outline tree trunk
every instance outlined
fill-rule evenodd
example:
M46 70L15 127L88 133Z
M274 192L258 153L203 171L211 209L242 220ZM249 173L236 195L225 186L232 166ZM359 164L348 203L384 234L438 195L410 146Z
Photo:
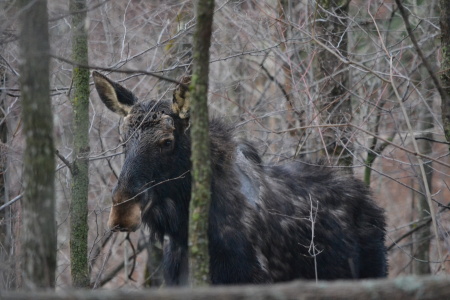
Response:
M286 101L286 114L287 128L290 129L294 128L296 125L294 113L295 109L292 99L292 71L291 67L289 63L285 62L282 68L284 77L284 83L281 87ZM278 11L279 19L283 21L279 25L281 30L282 36L286 42L290 38L290 33L291 29L289 25L290 19L290 6L289 0L280 0L278 3ZM287 51L287 46L285 41L280 46L280 50L284 52L286 56L290 56ZM289 135L293 136L297 134L297 131L291 130ZM270 78L273 80L275 78ZM299 122L301 121L299 117Z
M446 0L440 0L439 2L441 11L440 16L441 38L441 49L442 53L441 70L442 70L441 77L443 88L447 96L442 98L441 108L444 131L445 136L446 140L450 143L450 1ZM450 144L449 149L450 151Z
M342 71L346 66L341 63L337 57L325 49L318 49L315 64L315 79L319 83L317 92L319 101L317 106L320 110L323 123L334 124L344 124L350 122L352 117L352 111L350 95L348 92L349 78L348 71ZM317 0L316 14L314 27L316 38L342 56L346 58L348 41L347 32L347 23L348 5L349 1L345 0ZM353 158L348 140L349 136L348 128L344 127L326 129L323 133L325 146L323 145L326 156L337 158L338 163L342 165L348 166L352 164Z
M413 255L416 259L412 263L413 271L415 275L423 275L431 273L430 264L430 247L432 238L431 223L426 223L430 216L430 209L425 188L422 183L419 190L423 193L418 195L417 212L418 219L423 221L416 226L425 225L413 235L413 244L414 250ZM433 107L434 97L428 97L423 99L425 103L419 106L418 119L418 130L421 134L422 139L417 139L417 145L420 153L428 156L432 156L433 150L433 143L430 141L434 139L433 132L434 127L434 112L429 110ZM418 78L413 78L424 87L425 90L433 90L434 86L432 80L427 80L429 75L426 68L423 64L415 74ZM432 161L424 161L424 170L426 174L426 182L432 194L433 178L433 171ZM429 18L438 15L438 8L437 3L433 3L429 10ZM433 51L434 43L424 43L422 46L423 50L428 52ZM422 182L420 174L420 168L415 168L418 175L419 182ZM417 4L414 8L414 13L419 14L419 7Z
M88 159L90 150L89 145L89 70L78 66L73 67L73 81L72 102L74 113L74 159L71 167L72 175L72 191L70 247L72 282L73 286L78 287L88 287L90 282L89 276L88 259L88 225L87 221L88 205L88 191L89 179L88 175L89 163ZM88 38L86 30L86 16L87 8L85 0L70 0L70 11L72 15L72 51L73 61L82 65L88 65Z
M10 255L14 246L12 242L12 211L11 207L8 207L0 211L0 237L0 261L4 262L3 266L0 269L0 289L5 288L3 289L11 288L14 282L13 269L14 260L10 259ZM6 147L8 139L7 117L5 113L7 111L6 98L6 92L4 92L6 85L6 69L0 65L0 85L2 89L0 92L0 206L7 203L9 200L7 185L8 155L8 147ZM0 51L1 53L3 49L1 46Z
M191 126L192 154L191 158L192 164L192 195L190 205L189 238L189 252L191 276L191 281L194 286L207 284L209 280L209 263L207 231L209 216L211 174L209 140L209 125L207 101L209 69L209 50L211 42L211 37L214 7L214 0L198 0L196 10L196 17L197 21L193 44L193 70L192 79L190 87L191 99L191 115L190 120Z
M21 51L20 70L21 75L20 79L22 104L23 131L26 143L24 154L24 196L22 202L22 226L21 230L22 256L21 266L24 288L47 288L54 287L55 283L56 255L56 233L54 188L55 166L53 136L53 123L49 87L49 44L48 25L47 2L43 0L30 1L22 0L18 2L20 12L21 29L19 43Z
M430 240L431 232L430 225L425 225L413 235L414 241L414 252L413 256L416 258L413 262L413 271L415 275L430 274ZM430 217L430 209L429 207L425 189L422 187L420 190L424 193L419 195L417 208L418 218L424 222ZM419 131L431 131L433 122L433 116L426 108L419 112ZM417 141L420 153L426 155L430 155L432 152L432 146L430 141L426 140L419 140ZM426 173L427 183L431 192L432 189L432 178L433 173L432 162L430 161L424 163L424 169ZM426 132L423 136L424 138L433 139L433 136L431 132ZM417 168L418 175L420 174L419 168ZM433 103L429 103L430 106ZM418 227L420 224L416 224Z

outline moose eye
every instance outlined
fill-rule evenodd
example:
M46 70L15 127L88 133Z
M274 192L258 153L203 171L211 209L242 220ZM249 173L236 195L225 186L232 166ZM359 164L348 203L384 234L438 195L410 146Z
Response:
M164 141L163 144L164 147L170 147L172 144L172 140L168 139Z

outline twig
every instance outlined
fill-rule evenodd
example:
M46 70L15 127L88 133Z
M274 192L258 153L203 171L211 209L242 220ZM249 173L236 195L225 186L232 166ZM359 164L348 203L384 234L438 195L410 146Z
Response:
M132 268L129 272L127 276L129 280L135 281L132 277L132 275L134 272L136 265L136 257L137 255L136 250L130 238L130 232L128 232L126 238L132 250L133 256L132 254L133 261Z
M430 138L424 137L415 137L416 140L420 140L420 139L429 141L437 143L445 144L450 145L450 142L442 141L435 140Z
M72 65L78 67L88 69L94 69L103 71L120 73L127 74L134 74L139 73L139 74L151 76L157 78L161 80L166 81L177 84L185 88L190 88L185 84L174 79L143 70L133 70L121 69L107 68L93 65L89 65L81 64L65 58L54 55L51 54L50 57Z
M317 259L317 255L321 253L323 251L318 251L318 253L316 253L316 246L314 242L315 234L315 227L316 219L318 211L319 202L317 200L317 205L315 208L315 213L313 213L314 207L311 195L309 195L309 198L311 207L309 219L311 223L311 241L309 250L308 250L310 255L314 258L314 259L315 281L318 282L318 270Z
M0 57L5 63L12 73L18 77L21 75L9 64L9 63L0 53Z
M108 242L111 238L113 236L113 232L111 231L105 231L105 232L102 237L98 240L97 239L98 235L99 236L98 232L90 252L89 254L90 260L91 270L95 264L97 260L100 255L101 250L103 250ZM96 216L96 228L98 229L99 226L97 221L98 219Z
M399 0L395 0L399 10L404 22L406 30L407 30L409 37L415 48L417 53L421 59L431 78L433 82L441 97L442 101L447 98L447 94L442 87L437 77L433 71L433 68L425 57L414 35L410 25L407 13L401 1Z
M4 204L1 206L0 207L0 211L11 205L22 198L23 196L23 194L21 194L17 196L8 202Z
M96 286L103 286L111 280L123 269L125 265L125 261L124 261L120 264L101 280L100 284ZM129 260L136 257L139 254L145 249L147 244L146 243L142 243L144 244L139 245L133 255L132 255L127 259ZM94 283L91 283L91 286L94 286Z
M302 130L310 128L318 128L341 127L352 127L367 134L376 138L390 145L410 154L421 157L425 159L430 160L439 164L446 167L450 168L450 164L438 160L434 158L416 151L413 151L386 139L360 127L357 125L350 123L345 123L341 124L332 124L314 125L302 126L279 131L268 130L272 133L278 134L288 132L294 130Z
M323 43L316 37L315 29L314 26L311 34L311 38L314 42L320 46L328 52L337 58L338 60L347 65L353 65L358 67L361 69L373 74L381 80L386 83L390 83L390 81L389 80L384 78L376 73L371 69L367 67L360 63L351 60L345 57L344 57L339 53L335 51ZM316 10L317 12L317 8L316 6Z
M429 219L425 221L425 222L402 235L394 241L391 244L391 245L386 248L387 251L391 250L393 247L397 246L397 244L405 238L411 235L422 228L428 225L429 225L432 220L430 217Z
M64 156L60 154L58 150L55 150L55 155L58 156L58 157L68 168L71 173L72 174L73 174L73 170L72 170L73 168L72 163L69 162Z
M114 206L118 206L126 203L127 202L132 201L138 197L138 196L155 187L156 186L163 184L167 182L174 181L172 180L184 179L186 174L190 172L190 170L186 171L177 177L167 179L154 184L147 188L146 188L138 193L132 197L125 200L119 203L111 205L114 207ZM143 216L151 203L150 201L142 211L142 214ZM154 181L150 182L149 182L143 185L143 187L149 184L152 184L153 182Z
M101 134L101 128L99 125L98 130L99 141L101 149L101 150L104 154L105 151L105 148L103 144L103 140ZM115 177L117 180L118 178L118 176L111 163L111 161L110 159L106 159L107 163L112 173ZM102 122L101 120L100 123ZM89 160L91 160L90 158Z
M302 118L301 113L296 110L289 95L285 89L279 81L273 76L270 73L265 66L264 66L262 62L260 65L261 69L265 72L269 79L274 82L281 91L283 94L286 100L293 112L297 115L300 120Z

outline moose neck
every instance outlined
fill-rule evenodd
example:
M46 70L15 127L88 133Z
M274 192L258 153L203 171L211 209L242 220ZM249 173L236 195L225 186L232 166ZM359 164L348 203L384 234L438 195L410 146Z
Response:
M191 152L190 148L191 144L190 134L189 130L178 131L178 142L177 147L174 153L174 162L176 165L172 172L170 178L162 181L153 188L152 195L154 203L154 208L148 211L148 216L144 216L144 220L150 227L154 233L161 238L165 233L172 237L179 238L182 242L187 241L187 226L189 211L189 204L191 197L191 163L190 158ZM212 185L214 185L214 177L230 176L229 172L233 172L232 162L236 149L236 144L231 136L232 131L229 127L224 125L220 120L212 120L210 123L210 140L211 166L213 174ZM212 195L214 199L214 187L212 187Z

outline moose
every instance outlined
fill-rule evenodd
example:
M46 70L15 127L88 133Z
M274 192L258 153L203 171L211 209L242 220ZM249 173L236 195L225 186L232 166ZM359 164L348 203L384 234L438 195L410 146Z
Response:
M232 127L219 118L211 118L209 125L212 177L211 182L211 200L208 225L210 280L212 284L272 283L300 278L326 280L386 277L387 273L384 212L372 199L369 188L351 175L330 166L297 161L288 164L271 166L264 163L255 146L248 141L237 137ZM191 192L189 114L189 92L185 85L179 85L174 92L173 99L141 101L129 90L94 70L93 77L96 89L102 101L109 110L123 117L123 141L125 160L117 183L112 193L112 206L108 222L109 228L114 231L134 232L142 223L147 225L153 237L163 243L163 260L164 278L166 285L184 285L188 283L188 223Z

